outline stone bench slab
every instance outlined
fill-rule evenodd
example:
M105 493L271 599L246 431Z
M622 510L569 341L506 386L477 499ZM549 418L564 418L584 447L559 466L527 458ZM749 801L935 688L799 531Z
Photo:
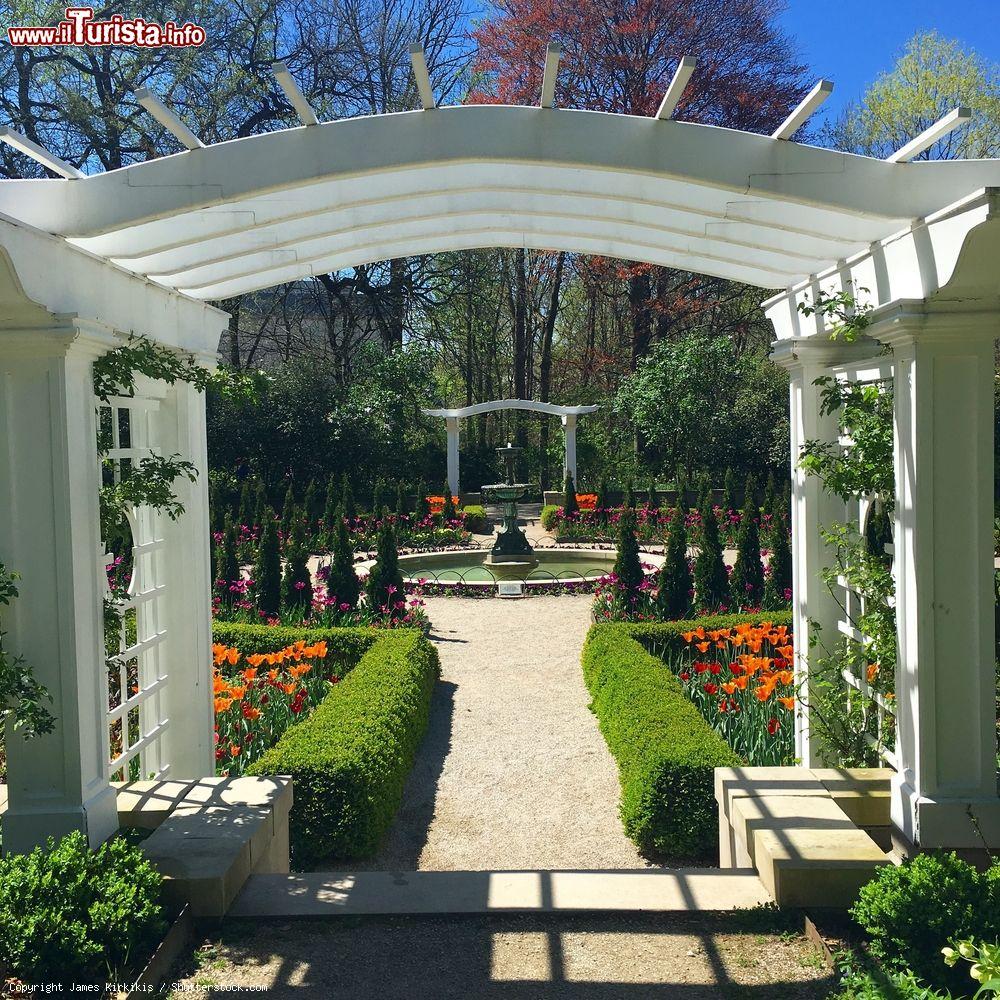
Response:
M736 798L733 803L733 827L747 850L765 886L780 906L819 906L845 908L853 903L861 886L869 881L878 867L892 862L864 831L858 828L829 796L774 795Z

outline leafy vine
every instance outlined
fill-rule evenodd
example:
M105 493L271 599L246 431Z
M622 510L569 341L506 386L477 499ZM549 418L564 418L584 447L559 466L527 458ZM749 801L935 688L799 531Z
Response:
M826 489L846 502L866 498L870 513L863 531L852 525L836 523L824 527L821 537L833 553L832 565L821 573L824 582L839 603L846 621L862 639L840 638L822 648L822 655L815 658L808 699L812 720L828 750L847 766L878 766L882 752L894 738L891 718L880 721L879 703L886 705L892 700L897 652L897 638L891 558L885 549L892 539L892 516L895 503L893 461L894 442L892 385L851 383L828 377L816 380L821 392L821 413L836 415L849 444L810 440L803 444L799 462L806 473L820 477ZM806 316L820 312L827 320L831 338L852 342L871 324L870 308L859 307L851 293L842 292L799 307ZM844 671L863 679L867 685L859 691L845 687ZM842 601L842 582L862 599L849 607ZM820 644L819 625L812 623L810 644L814 649Z

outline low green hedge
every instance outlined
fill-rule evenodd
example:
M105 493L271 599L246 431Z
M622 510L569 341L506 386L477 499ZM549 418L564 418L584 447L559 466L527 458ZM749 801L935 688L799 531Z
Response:
M324 668L330 672L342 675L351 669L361 658L383 635L383 631L371 628L309 628L237 623L216 620L213 624L213 642L238 648L243 655L275 652L301 640L310 645L320 641L327 642L327 656L323 662Z
M547 505L542 508L540 516L541 524L546 531L551 531L555 525L557 516L563 507L556 505Z
M665 664L646 649L639 638L656 629L687 631L696 623L670 623L663 625L595 624L587 636L582 659L584 675L603 736L618 765L622 790L620 813L626 833L642 851L679 859L699 859L711 856L717 845L718 814L714 796L714 768L741 765L741 759L702 717Z
M463 528L466 530L478 534L485 534L490 532L490 524L487 518L484 506L480 505L470 505L462 508Z
M432 690L440 668L436 650L418 630L383 632L346 676L306 720L293 727L248 770L251 775L292 775L294 802L291 815L292 854L297 866L307 866L322 858L361 859L374 855L401 802L403 786L427 726Z

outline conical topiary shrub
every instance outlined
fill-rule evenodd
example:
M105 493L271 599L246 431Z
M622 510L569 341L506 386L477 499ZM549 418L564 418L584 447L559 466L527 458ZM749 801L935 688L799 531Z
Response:
M236 523L239 526L247 525L248 526L252 525L253 511L253 497L249 480L245 480L241 489L239 505Z
M701 610L714 611L727 602L729 589L727 572L725 567L717 520L709 493L702 502L699 552L695 561L694 573L696 606Z
M286 559L282 583L282 603L286 610L297 610L306 615L311 608L313 594L311 577L308 567L308 550L302 537L302 524L295 519L286 550Z
M406 492L406 487L401 479L397 484L395 512L398 518L407 513L408 507Z
M332 551L336 541L338 523L340 519L340 512L334 480L331 478L328 482L325 498L322 519L321 549L328 552Z
M639 554L639 546L636 538L634 512L629 508L624 508L619 520L617 554L613 572L617 578L618 595L626 611L635 606L644 577Z
M330 597L336 597L338 605L347 603L351 608L356 607L360 593L360 585L354 567L353 549L346 523L337 510L331 529L332 543L332 560L327 581L327 592Z
M417 485L417 490L413 517L414 523L419 524L426 520L430 515L430 506L427 497L426 485L424 481L420 480Z
M687 554L687 536L684 512L680 506L675 505L671 518L664 561L658 576L657 607L665 620L676 620L688 617L691 607L692 576Z
M256 559L252 572L255 599L257 608L267 616L275 616L279 613L281 597L281 561L275 514L270 508L265 508L262 514L263 522L261 526Z
M343 517L347 519L348 523L352 525L356 518L357 514L353 491L350 481L345 471L342 478L342 489L341 510Z
M443 492L444 502L441 515L443 523L447 524L448 522L453 521L457 518L457 513L450 486L446 481Z
M622 504L623 508L633 509L635 505L634 498L634 489L632 477L630 477L625 480L623 491L623 500Z
M751 506L745 506L742 513L737 542L737 556L730 579L730 591L733 609L759 608L763 594L764 580L761 558L757 508Z
M787 530L783 518L779 516L773 520L768 537L768 547L771 552L762 601L762 609L770 611L783 609L789 605L786 595L792 588L792 559Z
M607 478L603 476L599 479L595 506L595 510L597 518L600 522L606 524L609 518L608 511L610 507L610 490Z
M366 594L368 603L374 612L386 606L391 617L401 617L404 612L395 607L398 602L405 602L404 586L398 563L398 553L395 533L391 524L387 521L379 529L377 544L377 559L369 573L366 583Z
M224 603L228 606L232 604L234 594L230 589L230 585L241 580L242 576L237 551L237 544L235 527L231 516L227 514L225 518L223 536L216 555L216 566L217 578L221 583L220 591Z
M572 474L567 472L564 480L563 503L563 511L565 516L569 517L574 516L579 513L579 507L576 494L576 486Z
M385 504L385 483L380 477L375 483L373 492L372 509L371 513L374 518L379 519L382 517L383 511Z
M290 538L293 521L296 516L294 492L291 483L289 483L285 495L282 507L281 522L281 530L284 541Z
M304 525L306 529L306 537L309 541L314 537L322 511L320 506L321 501L315 481L311 479L304 494L302 510Z
M736 479L735 474L732 468L727 468L724 479L723 494L721 505L723 516L726 517L730 511L736 510Z
M254 501L253 524L259 528L264 525L264 519L265 515L268 511L268 503L266 490L263 480L257 478L254 495Z
M647 485L646 498L646 504L650 510L657 510L659 506L659 501L654 479L650 479Z

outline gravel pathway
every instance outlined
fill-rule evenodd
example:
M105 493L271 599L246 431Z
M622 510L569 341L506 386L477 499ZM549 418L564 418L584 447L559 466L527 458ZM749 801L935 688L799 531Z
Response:
M558 596L516 600L428 598L427 609L442 663L442 677L435 691L429 729L405 789L403 805L382 851L371 863L353 867L392 870L629 869L649 866L625 835L618 817L619 786L617 770L590 711L579 658L589 624L590 596Z

